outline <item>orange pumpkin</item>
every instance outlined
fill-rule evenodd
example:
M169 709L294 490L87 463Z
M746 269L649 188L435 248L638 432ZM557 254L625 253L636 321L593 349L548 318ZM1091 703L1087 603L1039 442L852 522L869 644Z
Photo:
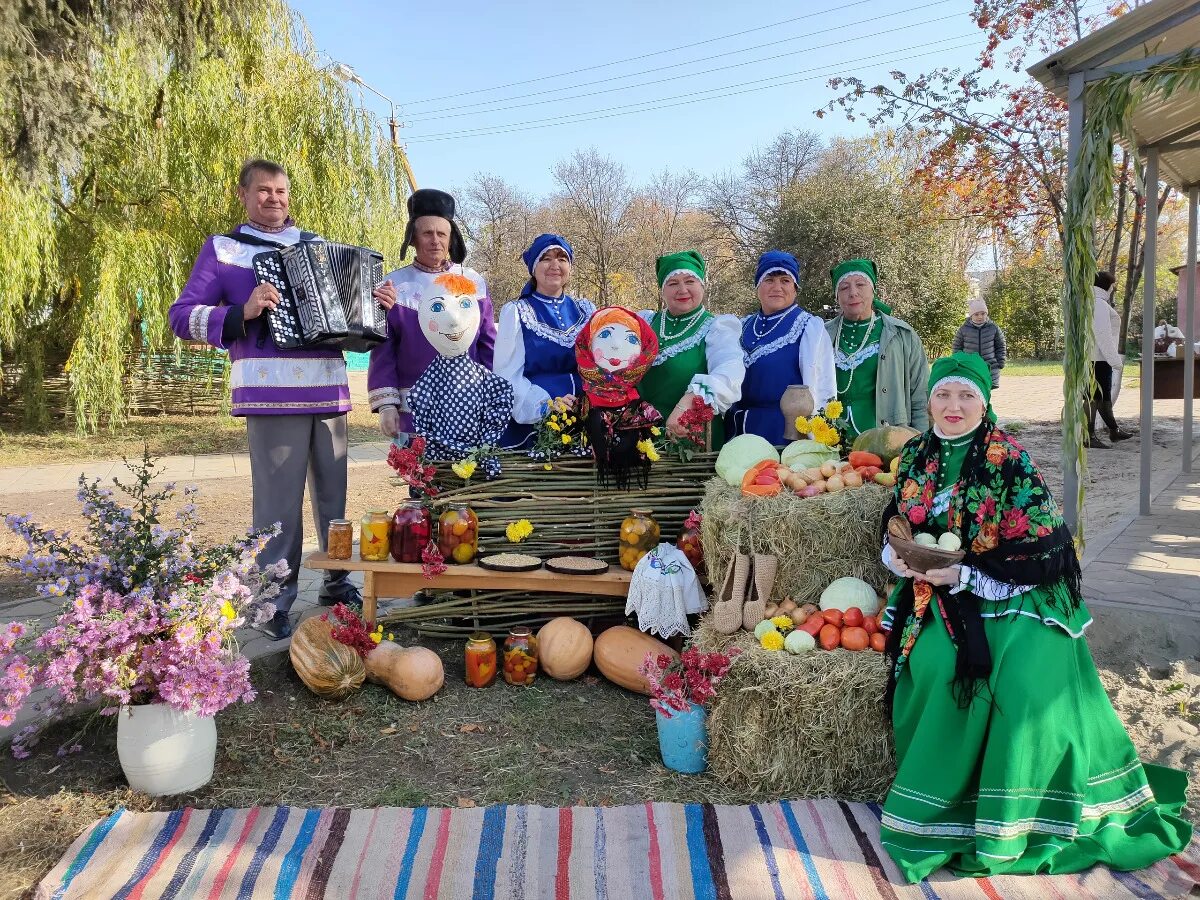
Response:
M594 643L590 630L580 622L569 617L558 617L546 623L537 633L538 657L542 671L556 680L568 681L579 677L591 663Z
M302 622L292 636L289 653L292 666L303 683L314 693L326 699L342 700L361 687L366 676L366 668L357 651L332 637L332 627L329 622L315 616Z
M760 462L751 467L744 475L741 484L741 491L743 495L765 497L775 496L782 492L784 487L779 478L778 470L779 465L777 461L768 459Z
M667 645L634 628L626 626L615 626L604 631L595 639L593 657L598 669L608 680L631 691L649 695L649 688L645 680L638 672L638 667L642 664L647 653L665 654L678 659L678 654Z
M433 696L444 685L444 668L440 657L433 650L419 646L405 647L383 639L368 655L366 661L366 678L374 683L382 684L404 700L421 701Z

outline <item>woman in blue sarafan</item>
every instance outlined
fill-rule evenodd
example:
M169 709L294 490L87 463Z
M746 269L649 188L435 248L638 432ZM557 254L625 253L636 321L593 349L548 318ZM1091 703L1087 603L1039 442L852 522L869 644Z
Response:
M575 356L575 339L596 308L590 300L570 296L565 290L571 275L573 251L566 239L556 234L541 234L522 255L531 277L518 298L501 308L495 350L494 371L512 384L514 397L511 421L500 441L505 449L527 449L532 443L535 424L539 422L551 400L562 398L572 407L582 387Z
M740 400L729 409L725 421L726 438L749 433L760 435L774 445L786 444L780 400L789 385L804 385L810 388L817 411L837 395L832 343L821 319L807 312L796 303L799 265L792 253L769 251L760 257L755 276L760 311L742 319L741 342L746 369Z

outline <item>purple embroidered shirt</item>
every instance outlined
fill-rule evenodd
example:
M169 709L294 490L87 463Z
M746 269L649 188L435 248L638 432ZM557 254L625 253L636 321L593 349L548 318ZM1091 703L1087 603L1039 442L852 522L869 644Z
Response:
M332 348L279 350L266 333L266 314L244 323L241 311L257 283L250 263L254 256L267 248L245 244L222 234L207 239L180 296L168 311L172 330L181 339L203 342L228 351L231 365L232 415L339 414L351 409L345 362L340 350ZM278 234L262 233L243 223L237 230L289 246L299 240L300 230L293 226Z

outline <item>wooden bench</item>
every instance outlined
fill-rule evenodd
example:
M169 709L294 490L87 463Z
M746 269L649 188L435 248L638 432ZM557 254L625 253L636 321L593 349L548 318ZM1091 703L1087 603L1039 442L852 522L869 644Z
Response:
M359 571L364 572L363 599L363 618L368 621L376 619L378 597L408 597L422 590L458 590L469 589L525 591L551 593L580 594L609 597L626 597L632 573L613 565L608 572L598 575L564 575L541 569L525 572L506 572L487 569L471 564L448 565L446 572L432 579L424 578L421 564L401 563L392 561L332 560L324 552L316 551L306 556L302 564L309 569Z

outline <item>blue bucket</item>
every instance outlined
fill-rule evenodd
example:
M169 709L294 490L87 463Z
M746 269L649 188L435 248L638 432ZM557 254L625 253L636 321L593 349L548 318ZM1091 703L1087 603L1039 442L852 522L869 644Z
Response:
M664 765L673 770L687 774L697 774L705 771L707 767L707 712L703 706L692 704L690 710L684 712L673 710L670 719L656 711L660 751Z

